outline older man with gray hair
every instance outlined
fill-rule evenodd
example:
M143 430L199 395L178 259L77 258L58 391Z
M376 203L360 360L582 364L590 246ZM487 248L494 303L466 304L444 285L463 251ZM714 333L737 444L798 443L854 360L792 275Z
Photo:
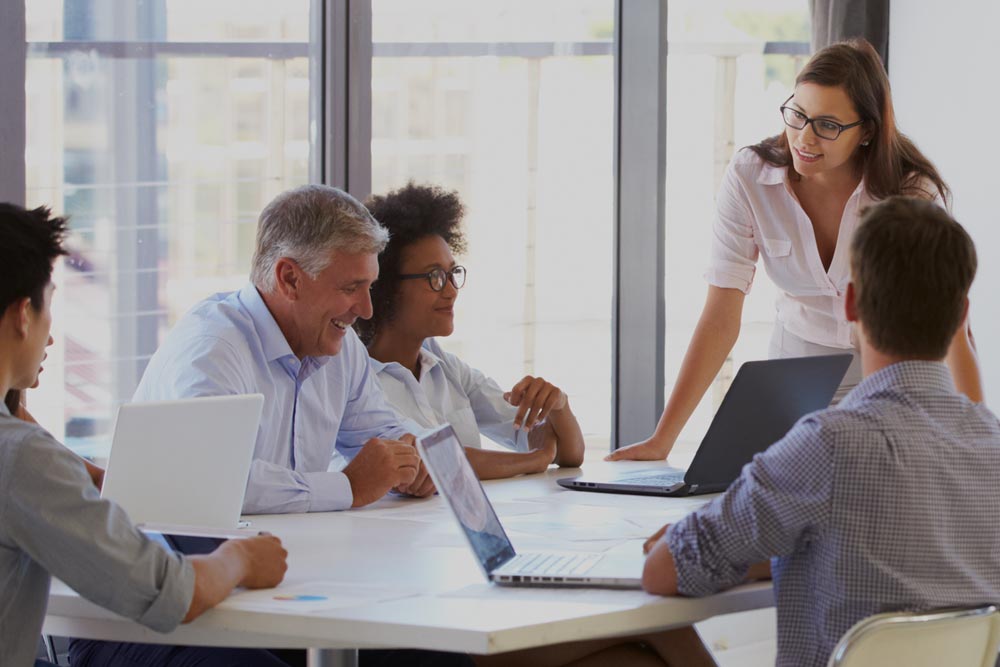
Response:
M179 321L150 361L134 396L136 401L261 392L266 397L244 507L245 513L279 513L339 510L369 504L394 488L416 495L429 495L434 488L420 462L405 424L386 403L367 365L368 354L350 326L358 318L369 318L373 310L368 290L378 275L377 256L388 242L388 233L357 200L335 187L308 185L278 195L261 213L250 282L237 292L216 294L202 301Z

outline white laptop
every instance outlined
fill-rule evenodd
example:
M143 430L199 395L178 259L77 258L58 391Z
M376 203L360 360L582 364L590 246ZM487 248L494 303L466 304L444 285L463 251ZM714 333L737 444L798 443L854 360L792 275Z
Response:
M417 446L439 492L449 505L488 580L501 585L522 586L575 586L619 588L640 588L644 559L637 546L634 558L581 552L559 553L516 553L499 520L482 486L471 467L452 427L445 425L417 440Z
M133 522L147 529L189 527L193 526L226 530L237 529L245 494L264 397L260 394L250 394L127 404L119 409L102 495L123 507Z

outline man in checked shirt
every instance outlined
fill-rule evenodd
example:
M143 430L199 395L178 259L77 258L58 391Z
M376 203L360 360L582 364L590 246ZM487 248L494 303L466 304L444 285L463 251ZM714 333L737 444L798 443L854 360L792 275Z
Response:
M966 322L969 289L976 270L976 253L969 235L941 207L918 199L892 197L868 210L851 243L852 281L845 295L845 310L859 337L865 379L836 407L805 416L782 439L754 458L725 494L674 525L664 527L647 541L643 586L651 593L702 597L767 573L769 558L777 609L777 665L825 665L839 638L857 621L877 613L1000 601L1000 492L1000 424L994 413L957 392L943 359L956 330Z

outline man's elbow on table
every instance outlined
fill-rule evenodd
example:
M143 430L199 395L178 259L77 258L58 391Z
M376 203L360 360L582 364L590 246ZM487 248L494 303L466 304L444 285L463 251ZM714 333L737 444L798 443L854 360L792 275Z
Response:
M646 559L642 576L642 586L645 591L652 594L671 596L678 594L677 585L677 574L675 564L671 552L664 542L660 540L650 551Z

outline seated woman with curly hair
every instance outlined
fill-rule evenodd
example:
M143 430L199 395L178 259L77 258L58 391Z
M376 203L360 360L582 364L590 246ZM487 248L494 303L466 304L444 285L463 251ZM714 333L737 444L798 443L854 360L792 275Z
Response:
M441 348L435 338L453 333L455 303L466 276L465 268L456 264L454 255L465 251L465 239L461 227L464 209L456 193L436 187L411 184L384 195L373 196L366 204L374 217L390 231L390 243L379 258L379 278L371 290L374 315L370 320L358 320L355 325L370 354L372 366L389 402L399 413L428 428L451 422L479 479L492 479L543 471L551 464L576 468L583 462L584 444L582 433L564 392L541 378L526 376L505 392L496 381ZM513 451L483 450L481 434Z
M585 446L580 428L561 389L542 379L526 375L506 393L497 382L441 348L435 338L453 333L455 301L465 280L465 268L456 263L454 256L466 250L461 225L464 209L456 193L413 183L384 195L374 196L366 203L373 216L390 231L391 239L379 259L379 278L372 288L373 318L354 322L368 349L371 363L387 399L399 413L428 428L451 422L479 479L493 479L546 470L551 463L571 467L581 465ZM637 636L583 641L475 658L479 667L517 664L526 667L546 667L614 664L710 666L715 663L692 626ZM482 450L481 433L514 451Z

